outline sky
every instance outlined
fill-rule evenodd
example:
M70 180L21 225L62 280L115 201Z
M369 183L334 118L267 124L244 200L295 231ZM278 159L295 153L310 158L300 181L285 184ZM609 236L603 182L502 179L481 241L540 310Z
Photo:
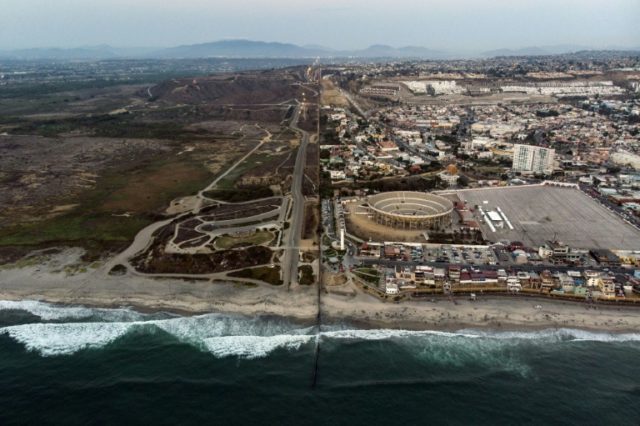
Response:
M495 49L566 44L597 48L616 47L640 47L640 0L330 0L314 1L306 0L0 0L0 50L40 47L75 47L107 44L118 47L166 47L228 39L245 39L319 45L339 49L363 48L373 44L385 44L397 47L411 45L451 51L479 51Z

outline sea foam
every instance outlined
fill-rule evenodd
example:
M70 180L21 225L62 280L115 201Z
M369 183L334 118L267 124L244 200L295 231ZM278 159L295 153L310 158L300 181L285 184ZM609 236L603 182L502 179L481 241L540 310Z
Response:
M559 342L579 341L600 342L627 342L640 341L640 333L614 333L590 331L566 328L546 329L535 331L489 331L473 329L465 329L451 332L431 330L418 331L397 329L349 329L328 331L320 333L322 337L333 339L364 340L376 340L422 338L446 338L453 339L457 338L512 341L543 341L548 342L552 341Z
M154 330L161 330L183 342L207 351L218 357L233 356L250 359L264 357L275 350L281 348L295 350L315 338L312 327L300 328L286 320L259 317L251 318L220 314L210 314L188 317L178 317L166 319L156 319L124 309L120 310L96 309L80 307L67 307L32 301L23 302L0 302L0 310L20 310L29 312L46 321L67 320L71 322L44 322L16 325L0 328L0 334L4 334L24 345L27 350L36 352L44 356L69 355L84 349L94 349L106 346L135 330L145 333ZM97 321L83 322L85 318L98 319Z
M5 334L23 345L27 350L36 352L44 356L67 355L86 349L103 348L136 329L145 334L154 330L161 330L181 341L220 357L232 356L250 359L264 357L278 349L297 350L317 339L321 342L396 341L410 351L440 362L458 365L491 354L503 353L517 347L544 344L563 344L569 342L640 342L640 334L634 333L620 334L569 329L551 329L536 331L487 331L468 329L453 332L441 331L420 331L385 329L359 329L333 328L317 333L315 327L302 328L284 319L216 314L160 319L125 309L99 309L58 306L36 301L10 302L0 300L0 310L21 310L29 312L45 321L58 321L16 325L0 328L0 334Z
M208 351L214 355L220 357L234 356L249 359L261 358L265 357L275 350L280 348L290 350L298 350L304 345L315 339L315 336L307 335L277 335L273 336L225 336L208 338L203 341Z
M4 333L24 345L27 350L37 352L44 356L68 355L84 349L101 348L126 334L131 329L131 323L106 323L83 323L49 324L41 323L12 326L0 329L0 334Z
M27 312L38 317L44 321L71 320L77 320L89 318L95 318L106 321L132 321L141 319L145 316L133 310L124 308L112 309L91 308L80 306L66 306L56 305L34 300L10 301L4 301L0 300L0 311L9 310L17 310Z

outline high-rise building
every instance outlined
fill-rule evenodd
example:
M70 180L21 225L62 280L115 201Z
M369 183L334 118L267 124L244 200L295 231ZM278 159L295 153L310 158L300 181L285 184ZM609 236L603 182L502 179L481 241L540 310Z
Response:
M524 172L544 174L552 174L554 167L555 150L537 146L516 144L514 147L513 161L512 170L516 172Z

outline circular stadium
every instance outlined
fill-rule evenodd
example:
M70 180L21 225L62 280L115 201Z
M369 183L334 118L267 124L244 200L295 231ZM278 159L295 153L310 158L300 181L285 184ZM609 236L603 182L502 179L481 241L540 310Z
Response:
M443 197L433 194L421 192L399 191L395 192L387 192L369 196L367 200L367 206L376 223L399 229L430 229L440 228L451 225L451 214L454 207L451 201Z

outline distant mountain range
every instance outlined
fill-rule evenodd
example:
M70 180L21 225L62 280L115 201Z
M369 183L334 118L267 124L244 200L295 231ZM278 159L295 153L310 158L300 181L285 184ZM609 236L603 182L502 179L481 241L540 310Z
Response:
M373 45L367 48L358 50L337 50L314 45L301 46L289 43L267 42L244 40L223 40L209 43L186 45L162 49L146 48L116 48L106 45L64 49L60 48L40 48L0 51L0 59L16 59L35 60L42 59L65 60L93 60L124 58L188 59L203 58L350 58L446 59L468 57L533 56L561 54L589 50L588 46L564 45L491 50L478 54L463 54L425 48L416 46L396 47L384 45ZM621 49L628 51L637 49Z
M405 47L397 48L385 45L374 45L362 50L336 50L314 45L308 46L299 46L295 44L244 40L224 40L208 43L182 46L156 51L151 55L162 58L191 58L214 57L243 58L249 57L254 58L268 57L293 58L306 58L319 57L328 58L333 57L384 58L420 58L439 59L451 56L444 52L418 47Z
M515 49L500 49L487 51L482 53L481 56L488 57L522 56L536 56L553 55L570 53L582 51L593 50L592 47L581 45L556 45L552 46L534 46Z

